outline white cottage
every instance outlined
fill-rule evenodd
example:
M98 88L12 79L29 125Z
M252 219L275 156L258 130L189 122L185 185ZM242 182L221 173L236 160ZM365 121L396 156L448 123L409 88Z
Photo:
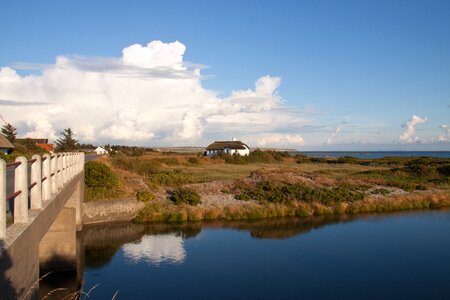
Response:
M208 156L215 156L224 154L235 155L239 155L244 156L249 155L250 151L250 148L244 143L240 141L236 141L234 140L232 141L216 141L208 146L206 148L205 155Z
M108 153L105 149L101 147L97 147L94 151L95 151L97 155L103 155Z

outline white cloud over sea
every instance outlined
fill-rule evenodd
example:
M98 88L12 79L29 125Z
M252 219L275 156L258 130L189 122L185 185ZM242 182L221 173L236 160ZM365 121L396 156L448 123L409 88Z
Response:
M405 129L405 130L399 137L400 142L405 143L411 143L420 142L420 138L419 137L415 135L416 130L416 126L423 123L427 121L427 118L422 118L415 115L413 115L410 120L409 120L402 125Z
M184 62L185 45L179 42L165 43L158 41L152 41L146 45L135 44L123 49L120 57L57 56L55 64L47 65L19 64L0 68L0 102L1 114L18 128L21 136L56 138L57 132L71 126L82 142L152 145L182 145L205 144L214 139L253 136L254 145L297 147L303 144L303 137L297 129L307 122L293 110L286 109L283 99L278 94L281 78L267 75L255 80L254 87L244 90L236 90L224 97L202 86L202 66ZM42 73L31 75L20 75L20 70L39 69ZM283 132L288 127L291 132Z

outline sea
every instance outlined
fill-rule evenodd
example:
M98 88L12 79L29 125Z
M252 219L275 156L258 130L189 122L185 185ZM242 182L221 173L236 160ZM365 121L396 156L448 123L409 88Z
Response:
M363 159L374 159L388 157L425 157L446 158L450 158L450 151L338 151L334 152L330 151L292 151L291 154L294 155L298 154L313 157L342 157L346 156Z

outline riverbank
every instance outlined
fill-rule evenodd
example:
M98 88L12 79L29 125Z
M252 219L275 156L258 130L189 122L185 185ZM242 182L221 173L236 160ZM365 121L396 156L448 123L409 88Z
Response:
M280 153L259 151L247 158L231 157L208 158L191 154L153 153L137 157L118 155L108 158L101 158L99 162L110 167L120 184L116 189L110 188L105 190L131 198L136 197L143 208L134 219L135 222L179 222L221 219L230 220L269 218L289 216L308 216L330 214L353 214L414 209L450 207L450 183L449 178L450 158L407 158L403 157L378 159L332 158L312 158L299 155L294 157ZM189 205L182 200L174 202L172 197L180 188L187 189L198 196L198 205ZM113 214L121 210L120 205L103 201L107 211ZM102 195L92 188L90 195ZM127 209L126 205L121 207Z
M231 220L260 219L293 216L313 216L333 214L335 215L398 211L402 210L423 209L434 209L450 207L450 191L419 191L410 193L400 194L388 197L384 196L380 197L367 197L366 199L352 202L343 201L341 202L332 202L327 205L314 201L310 203L302 201L295 201L288 203L259 203L255 201L236 201L229 195L202 196L202 204L195 206L185 204L179 205L174 205L166 201L156 201L147 205L142 209L134 220L136 222L178 222L212 220L220 219Z

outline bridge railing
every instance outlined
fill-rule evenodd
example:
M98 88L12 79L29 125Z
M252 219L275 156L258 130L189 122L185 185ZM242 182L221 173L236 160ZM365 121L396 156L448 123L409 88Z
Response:
M28 222L28 213L29 209L37 210L42 209L43 202L48 201L52 199L52 195L57 193L64 187L63 186L84 170L84 153L74 152L68 152L64 153L57 153L53 155L45 154L43 156L35 155L29 160L22 156L16 158L15 162L7 164L4 160L0 159L0 239L5 239L7 234L6 225L6 209L8 204L13 200L13 214L12 216L14 224L22 224ZM14 190L12 194L7 195L7 169L14 169Z

